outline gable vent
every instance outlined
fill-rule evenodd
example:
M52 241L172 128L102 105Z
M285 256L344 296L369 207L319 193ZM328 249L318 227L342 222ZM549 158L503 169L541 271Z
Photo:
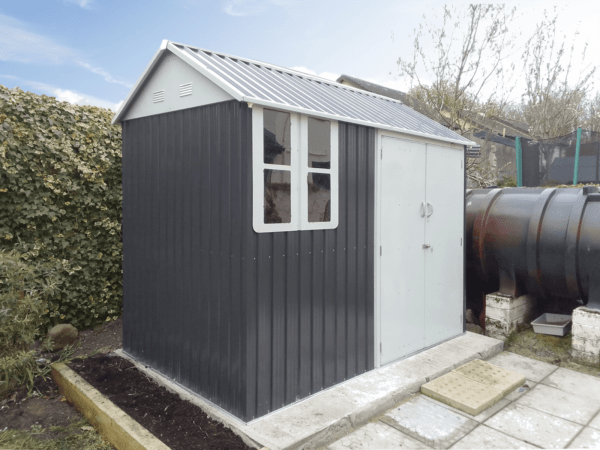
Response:
M193 94L192 93L192 83L188 83L180 85L180 97L181 97Z
M164 101L165 97L164 90L160 90L153 93L153 102L156 103Z

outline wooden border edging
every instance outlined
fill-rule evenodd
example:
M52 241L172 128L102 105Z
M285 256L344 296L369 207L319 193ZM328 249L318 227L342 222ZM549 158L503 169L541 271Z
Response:
M118 450L170 450L170 448L118 407L81 377L63 363L52 364L52 377L59 388L59 392L85 416L93 427L112 445Z

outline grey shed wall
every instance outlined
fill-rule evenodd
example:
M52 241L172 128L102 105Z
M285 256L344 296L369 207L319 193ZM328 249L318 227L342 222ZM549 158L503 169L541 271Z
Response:
M252 227L252 164L251 111L246 104L233 101L125 121L123 125L124 349L130 355L188 387L246 422L373 368L374 327L374 187L375 129L339 122L340 223L337 229L256 234Z

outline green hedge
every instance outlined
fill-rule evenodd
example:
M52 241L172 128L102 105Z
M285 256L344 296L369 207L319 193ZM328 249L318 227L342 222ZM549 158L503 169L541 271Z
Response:
M122 199L121 176L121 128L110 124L113 114L110 110L89 106L77 106L48 97L24 92L17 88L10 90L0 84L0 250L17 250L24 259L52 264L59 260L62 268L59 273L58 289L49 297L43 330L57 323L70 323L80 329L120 317L122 308L122 246L121 237Z

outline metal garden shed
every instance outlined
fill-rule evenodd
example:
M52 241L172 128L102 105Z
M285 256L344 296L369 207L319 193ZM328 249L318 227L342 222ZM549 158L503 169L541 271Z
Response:
M123 127L124 351L246 422L385 364L464 333L464 303L465 146L475 144L397 101L286 68L164 41L113 120Z

